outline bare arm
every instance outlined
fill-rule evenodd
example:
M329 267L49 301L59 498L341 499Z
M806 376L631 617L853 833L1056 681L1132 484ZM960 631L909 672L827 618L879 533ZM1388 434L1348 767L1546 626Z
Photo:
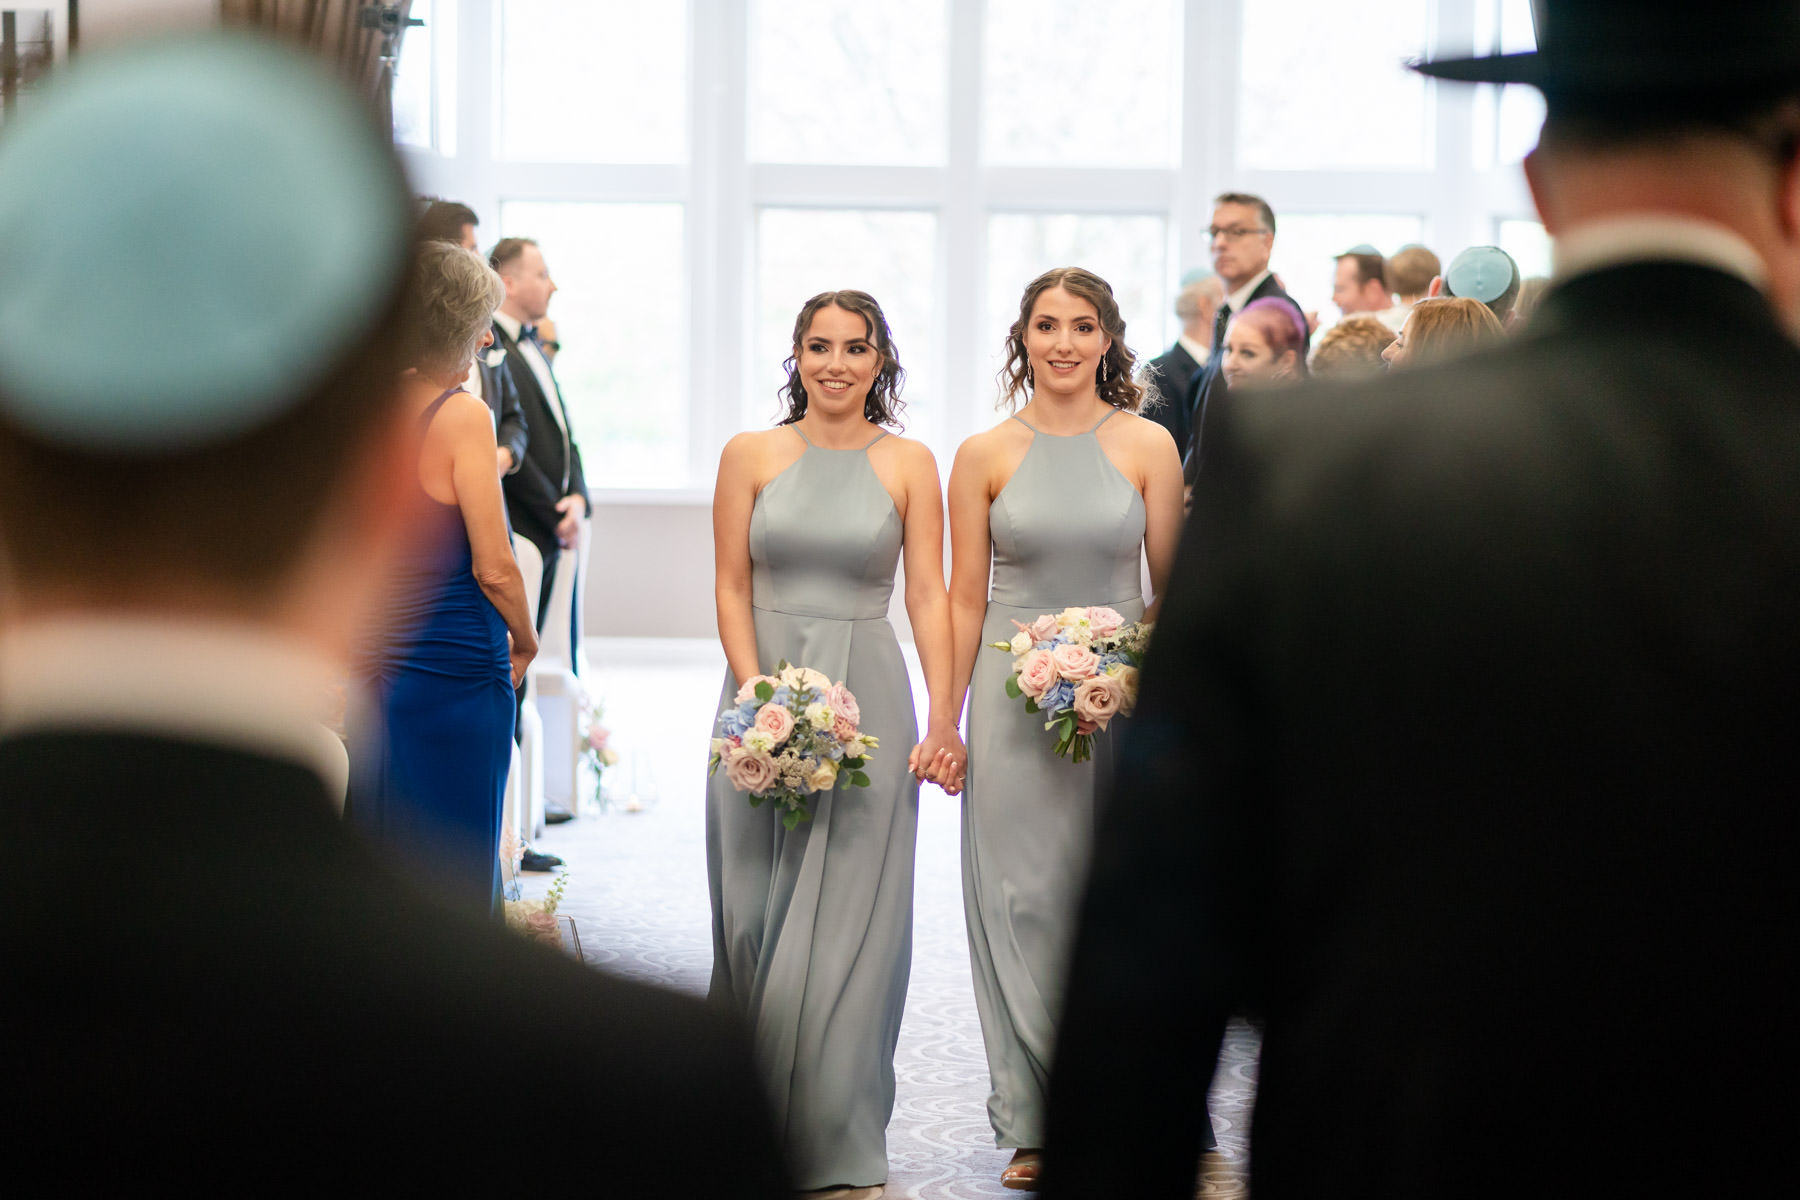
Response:
M513 682L516 687L539 647L523 583L508 535L500 483L495 471L496 449L492 423L486 405L465 393L449 401L440 422L452 452L451 481L471 548L473 574L481 590L497 610L511 633Z
M1146 514L1145 553L1150 573L1153 601L1146 613L1146 620L1156 620L1182 530L1185 504L1182 465L1172 438L1161 425L1146 421L1144 430L1148 462L1145 468L1143 497Z
M973 438L960 448L954 461L949 488L949 519L952 547L952 574L948 594L951 613L953 648L952 695L959 719L981 643L981 630L986 614L991 564L991 550L988 511L992 498L989 494L987 456Z
M961 701L953 686L954 660L951 612L943 574L943 505L936 463L929 451L920 446L908 461L906 474L907 500L904 539L906 605L927 686L929 709L927 729L913 757L913 770L930 774L952 795L961 790L958 778L965 755L959 732Z
M749 531L751 514L755 499L754 444L742 433L728 443L721 457L713 504L713 529L715 549L715 600L719 635L734 682L739 684L761 673L758 661L752 601Z

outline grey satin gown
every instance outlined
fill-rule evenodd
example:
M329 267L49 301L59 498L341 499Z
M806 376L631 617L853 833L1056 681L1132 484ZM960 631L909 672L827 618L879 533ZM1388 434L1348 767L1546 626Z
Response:
M977 1002L991 1078L988 1112L999 1148L1043 1147L1046 1091L1077 904L1085 880L1096 821L1097 787L1113 773L1113 732L1095 734L1093 759L1078 765L1052 755L1053 736L1003 688L1013 657L985 644L1010 640L1020 623L1073 606L1111 606L1132 622L1143 615L1140 563L1146 516L1142 497L1102 451L1096 433L1112 412L1086 433L1062 437L1037 432L1020 466L989 507L992 560L990 595L969 696L967 772L962 831L964 902Z
M810 796L812 818L788 832L770 804L753 809L720 770L710 781L706 814L714 948L711 996L735 1003L745 1016L798 1188L881 1185L888 1178L885 1133L895 1101L894 1055L910 973L918 785L906 763L918 735L907 670L887 615L902 538L902 519L863 450L828 450L809 444L799 459L761 489L749 525L758 666L770 673L780 660L816 669L847 685L859 702L862 730L881 739L866 769L872 784ZM728 670L719 708L732 701L739 686Z

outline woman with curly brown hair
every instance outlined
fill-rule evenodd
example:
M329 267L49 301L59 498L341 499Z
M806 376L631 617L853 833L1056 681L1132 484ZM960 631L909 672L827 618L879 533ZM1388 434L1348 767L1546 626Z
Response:
M729 668L719 708L738 703L741 689L786 663L822 672L854 693L862 731L881 740L865 767L869 787L828 786L810 796L811 819L786 829L773 803L754 808L723 769L709 783L706 825L714 940L712 996L744 1013L796 1181L803 1189L879 1187L887 1178L885 1132L895 1100L894 1054L908 982L919 781L911 766L956 790L964 755L952 693L951 625L942 569L943 510L936 461L923 444L887 432L897 424L904 373L884 315L873 298L856 290L813 296L797 316L783 397L787 410L777 428L736 435L722 454L714 503L717 621ZM907 670L887 616L897 563L904 552L907 607L930 697L928 728L919 742Z
M949 495L953 550L951 597L956 655L956 696L974 689L969 706L969 758L963 818L964 897L977 999L991 1076L988 1110L998 1146L1017 1151L1002 1180L1008 1188L1035 1189L1049 1066L1076 900L1085 877L1099 789L1113 768L1113 734L1096 733L1092 760L1078 764L1054 757L1042 720L1005 693L1012 658L983 645L1013 639L1016 623L1074 606L1110 606L1128 622L1147 616L1139 564L1147 555L1153 589L1160 590L1174 555L1182 513L1182 472L1174 440L1163 426L1136 415L1142 399L1118 306L1108 283L1081 268L1058 268L1029 284L1007 341L1003 404L1028 401L1006 421L963 442L955 459Z

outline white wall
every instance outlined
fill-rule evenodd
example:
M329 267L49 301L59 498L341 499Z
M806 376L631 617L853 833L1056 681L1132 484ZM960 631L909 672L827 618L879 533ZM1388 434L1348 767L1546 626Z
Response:
M79 9L80 35L83 45L170 25L205 24L215 21L218 15L218 0L82 0Z

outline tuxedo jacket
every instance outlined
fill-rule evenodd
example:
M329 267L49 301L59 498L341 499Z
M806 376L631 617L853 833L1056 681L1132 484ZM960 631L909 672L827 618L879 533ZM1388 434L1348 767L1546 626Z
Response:
M531 1161L520 1146L560 1123L576 1122L584 1174L602 1196L695 1196L695 1146L731 1195L790 1196L748 1044L729 1013L695 1000L611 977L530 944L495 924L436 905L386 869L334 816L319 778L301 767L218 746L116 733L52 733L0 739L0 960L6 964L5 1067L16 1103L7 1122L11 1143L51 1153L73 1180L127 1171L140 1180L168 1170L203 1179L227 1164L316 1189L366 1186L370 1180L454 1178L458 1190L514 1186ZM55 849L79 843L77 861Z
M507 367L517 391L530 434L521 468L503 481L509 515L515 530L533 542L544 555L547 568L557 548L554 530L561 517L554 505L568 495L588 496L579 449L573 439L567 409L560 394L545 395L532 368L515 340L496 322L494 332L497 343L505 346Z
M1051 1085L1045 1195L1192 1196L1203 1093L1228 1015L1247 1010L1266 1022L1250 1153L1256 1197L1512 1195L1534 1163L1531 1191L1554 1195L1749 1194L1790 1156L1800 1068L1792 1003L1800 894L1792 765L1800 705L1800 354L1759 293L1735 277L1694 264L1617 265L1560 283L1517 342L1467 359L1352 387L1302 386L1227 409L1199 486L1142 678L1141 701L1099 833Z
M1215 329L1211 352L1205 364L1191 379L1186 396L1186 411L1189 422L1189 438L1180 444L1184 451L1184 471L1189 484L1198 475L1202 461L1202 447L1213 402L1228 391L1221 371L1225 342L1224 331L1232 314L1223 303L1215 319ZM1300 317L1304 328L1305 314L1299 304L1286 293L1271 273L1252 292L1247 304L1267 298L1276 298L1290 305Z
M1147 373L1149 381L1155 386L1160 403L1142 414L1167 428L1173 437L1178 451L1184 451L1191 439L1191 424L1187 407L1189 390L1194 376L1203 367L1181 343L1177 342L1162 354L1150 360Z
M505 362L491 368L478 362L476 369L480 372L483 398L496 418L496 446L510 450L514 464L508 475L516 473L523 467L528 443L529 428L524 416L517 386L513 381L509 365Z

